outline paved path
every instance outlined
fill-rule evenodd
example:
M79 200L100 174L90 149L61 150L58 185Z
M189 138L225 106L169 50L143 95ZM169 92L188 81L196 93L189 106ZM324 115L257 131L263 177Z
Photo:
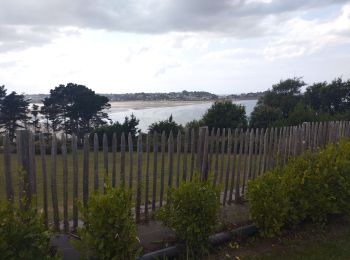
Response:
M144 253L156 250L162 248L166 247L167 243L173 241L175 237L173 232L169 228L162 226L160 222L156 221L150 221L149 223L141 224L137 224L137 231L138 235L141 245L144 249ZM237 204L234 204L221 207L220 218L221 225L219 228L224 228L230 226L239 225L248 221L248 214L247 209L245 205ZM56 235L53 239L53 243L58 249L61 253L62 259L66 260L71 259L79 259L79 254L72 246L68 240L75 238L65 234L60 235Z

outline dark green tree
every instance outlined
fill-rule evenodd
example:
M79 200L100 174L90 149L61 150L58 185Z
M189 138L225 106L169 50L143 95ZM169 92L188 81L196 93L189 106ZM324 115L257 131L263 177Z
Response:
M49 119L57 118L56 120L57 128L62 130L67 134L71 134L75 133L80 139L87 133L98 127L107 123L109 119L106 110L110 108L110 104L108 102L108 98L97 94L93 91L85 86L72 83L68 83L67 85L61 85L50 91L50 96L44 100L44 106L43 111Z
M139 119L137 119L132 113L130 117L126 116L123 123L121 123L117 121L113 123L108 125L104 125L95 129L90 136L91 141L93 140L93 136L96 132L97 133L99 140L99 144L101 147L103 139L103 135L106 134L107 136L108 143L111 144L113 135L115 133L119 141L123 132L125 133L125 137L128 138L128 134L131 133L131 135L134 140L136 139L136 134L140 131L137 127L139 123Z
M282 111L278 108L274 108L269 106L263 105L257 105L254 109L250 116L250 120L249 125L252 128L266 128L270 126L275 122L282 119L283 118L282 113Z
M216 101L206 112L203 116L201 120L204 126L208 126L210 129L213 128L247 128L247 120L245 108L244 106L235 104L228 100L226 101Z
M16 92L12 92L6 96L3 95L0 106L0 127L7 131L8 131L10 139L13 140L15 136L15 131L19 128L24 128L24 123L28 118L27 112L29 104L28 100L21 94L17 94ZM6 93L5 89L3 87L0 92Z
M342 78L337 78L330 83L324 82L319 83L315 83L307 88L304 96L304 100L305 104L320 113L327 113L333 115L344 113L345 111L350 109L350 80L346 81L343 81Z
M161 133L164 131L167 136L172 132L175 136L179 131L182 131L183 129L182 125L175 122L173 119L172 114L168 119L159 121L151 124L148 129L149 131L153 133L154 132Z
M282 80L278 83L273 85L271 90L266 91L264 95L259 99L257 104L255 107L250 119L250 127L268 127L272 125L275 121L280 120L287 119L290 113L302 99L301 88L306 85L304 81L300 78L296 78L286 79L288 80Z

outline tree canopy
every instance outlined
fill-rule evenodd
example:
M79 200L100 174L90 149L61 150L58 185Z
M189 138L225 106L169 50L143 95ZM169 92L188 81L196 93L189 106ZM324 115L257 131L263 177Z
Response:
M231 101L225 100L227 101L216 101L206 112L203 116L201 120L202 124L211 128L247 128L247 120L245 108L244 106L235 104Z
M60 85L54 89L50 90L50 96L43 100L44 105L41 111L47 120L51 122L51 126L53 131L63 130L66 133L70 134L74 133L81 137L95 128L107 123L109 119L106 110L110 108L110 104L108 102L108 98L97 94L93 91L85 86L72 83L68 83L67 85Z
M15 133L16 129L20 128L24 128L26 122L29 118L27 114L28 110L29 103L27 99L21 94L17 94L16 92L12 92L6 96L6 90L4 86L0 86L0 127L8 131L11 141L15 137Z
M172 115L170 115L170 117L168 119L156 122L151 124L148 129L150 132L154 132L161 133L164 131L167 136L172 132L173 134L177 134L178 132L183 130L183 128L181 124L176 123L173 119Z

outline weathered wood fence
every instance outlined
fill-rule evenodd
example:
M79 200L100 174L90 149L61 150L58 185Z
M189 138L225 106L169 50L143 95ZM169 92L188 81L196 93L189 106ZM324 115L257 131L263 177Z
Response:
M178 187L181 182L192 181L196 174L201 180L208 179L215 185L220 185L222 189L221 202L223 206L239 200L245 195L248 180L253 179L279 164L285 164L289 158L308 150L314 151L328 143L336 143L341 137L350 137L349 121L323 122L307 123L297 126L263 129L215 129L201 128L197 131L188 129L174 137L172 133L168 136L156 133L140 134L135 141L130 133L124 134L119 138L114 134L110 144L106 135L103 136L102 147L99 147L99 137L95 134L92 139L85 135L82 150L78 146L75 134L67 140L64 134L58 139L54 134L48 146L43 135L35 138L31 132L26 130L17 131L16 148L12 147L7 133L3 138L3 183L0 194L11 200L19 199L19 207L26 207L21 199L25 190L29 199L34 198L38 209L43 211L46 225L52 222L57 230L77 229L79 216L76 201L81 200L85 206L92 191L104 191L106 182L113 187L118 185L131 189L135 208L135 218L137 222L149 219L151 213L166 203L166 191L172 187Z

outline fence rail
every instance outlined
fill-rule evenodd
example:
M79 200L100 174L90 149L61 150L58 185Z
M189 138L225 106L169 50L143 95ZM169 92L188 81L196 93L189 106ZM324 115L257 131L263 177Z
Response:
M208 179L222 188L221 202L223 206L241 200L247 189L247 181L253 179L279 164L286 164L290 158L307 150L315 151L329 143L336 143L341 137L350 137L349 121L338 121L336 122L312 122L296 126L262 129L216 129L200 128L197 133L192 129L187 129L182 133L167 136L163 133L140 134L135 140L130 133L123 133L119 138L114 133L110 142L104 133L101 144L97 134L91 137L85 135L82 148L78 147L77 137L73 135L68 138L64 135L59 137L53 136L49 144L43 135L35 136L28 130L17 130L16 148L11 144L8 134L3 135L3 166L0 170L3 185L0 190L0 196L12 200L18 199L19 207L26 207L21 199L25 190L29 199L34 198L37 208L43 211L46 226L53 222L56 230L62 229L67 232L71 227L74 231L78 225L79 216L76 202L81 199L85 207L92 191L103 191L106 183L113 186L129 187L132 191L132 198L135 208L135 218L136 222L149 220L151 213L166 203L166 193L169 188L179 186L181 182L192 181L196 173L201 180Z

